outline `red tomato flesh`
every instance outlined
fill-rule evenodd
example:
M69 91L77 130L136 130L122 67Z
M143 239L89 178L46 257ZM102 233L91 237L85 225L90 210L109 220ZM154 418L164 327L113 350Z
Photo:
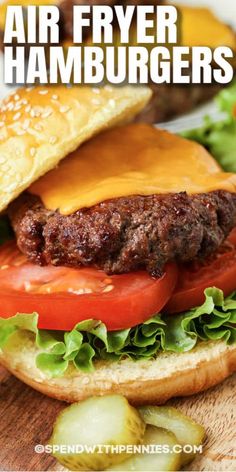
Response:
M234 229L225 242L219 249L217 253L215 253L206 260L202 262L198 261L194 263L179 266L178 282L174 291L164 310L166 313L179 313L200 305L205 301L204 292L205 289L213 286L223 290L225 296L230 295L236 288L236 229Z
M71 330L80 321L91 318L103 321L106 325L108 330L118 330L132 327L143 322L153 315L159 312L168 301L173 291L177 281L177 268L175 264L169 264L163 276L157 279L142 271L127 274L108 276L105 272L92 268L85 268L79 269L49 266L41 267L28 262L25 257L19 251L13 241L0 247L0 301L1 305L0 316L6 318L13 316L18 312L23 313L31 313L35 311L39 313L39 328L43 329L64 330Z

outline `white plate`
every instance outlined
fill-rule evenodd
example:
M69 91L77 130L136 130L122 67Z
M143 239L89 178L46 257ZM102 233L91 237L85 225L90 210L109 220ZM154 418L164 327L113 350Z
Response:
M183 4L195 6L206 6L212 10L218 17L236 29L236 0L178 0L172 0L172 3ZM215 107L212 101L206 105L195 110L189 114L184 116L179 119L173 121L173 131L176 126L176 132L178 128L179 121L187 116L192 120L196 117L203 116L207 113L215 113ZM6 87L3 82L3 67L2 56L0 52L0 99L2 98L12 91L14 89L11 87Z

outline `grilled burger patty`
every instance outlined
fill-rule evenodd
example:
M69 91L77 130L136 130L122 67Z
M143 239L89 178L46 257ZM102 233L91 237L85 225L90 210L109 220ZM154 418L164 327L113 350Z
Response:
M150 83L149 85L152 90L153 94L151 101L148 104L135 119L136 122L159 123L188 112L198 105L214 97L223 87L219 84L213 83L209 85L186 84L182 85L174 84L156 84Z
M99 204L91 208L80 210L68 216L62 215L57 211L51 211L46 209L39 198L28 193L24 193L10 205L9 214L16 236L19 248L32 262L42 265L88 266L93 265L103 269L110 274L127 272L138 269L143 268L153 275L160 275L166 263L171 260L184 261L189 261L195 258L203 258L215 251L236 224L236 195L223 191L214 192L190 196L184 193L161 195L124 197L110 200Z

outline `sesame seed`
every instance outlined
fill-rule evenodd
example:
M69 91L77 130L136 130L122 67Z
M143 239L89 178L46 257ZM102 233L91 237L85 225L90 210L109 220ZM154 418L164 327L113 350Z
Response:
M7 264L3 265L0 267L1 271L2 270L8 269L9 267L9 265Z
M18 101L20 98L21 97L17 94L15 94L14 97L15 101Z
M25 109L26 114L27 113L30 112L31 108L31 105L28 105Z
M27 130L30 124L31 120L30 119L26 119L23 124L22 127L24 130Z
M7 159L5 158L7 157L0 156L0 164L1 164L5 163Z
M23 130L17 130L16 134L20 136L24 135L27 133Z
M19 112L17 113L13 116L13 120L16 121L17 120L21 117L21 113Z
M64 113L70 110L70 107L68 106L61 106L60 108L60 112L63 113Z
M38 123L36 123L34 127L37 131L42 131L43 128L42 125L41 125Z
M22 106L21 103L17 103L14 108L14 111L20 110Z
M40 90L39 93L41 95L46 95L48 92L48 90Z
M58 100L58 95L54 94L52 96L52 100Z
M42 113L44 109L40 106L34 106L30 113L31 115L31 116L35 117L39 117Z
M36 152L36 150L33 146L30 150L30 153L33 158Z
M3 127L4 126L4 122L0 122L0 127Z
M50 144L55 144L57 140L57 137L56 136L52 136L52 138L51 136L49 140Z
M47 118L48 117L52 114L52 110L49 110L45 111L42 115L41 114L42 118Z
M98 88L94 88L92 89L93 93L98 94L100 94L100 89Z

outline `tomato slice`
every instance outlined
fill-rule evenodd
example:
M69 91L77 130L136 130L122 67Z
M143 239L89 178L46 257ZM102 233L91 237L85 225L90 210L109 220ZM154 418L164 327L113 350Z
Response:
M205 299L204 294L204 290L209 287L213 286L223 290L225 297L236 289L236 228L235 228L217 252L204 261L179 266L179 273L177 286L165 308L165 312L170 313L177 313L191 309L202 304Z
M103 321L106 325L108 330L117 330L129 328L143 322L154 314L159 312L167 302L173 292L177 279L177 268L175 264L169 264L163 276L157 279L153 278L145 272L141 271L128 274L109 276L102 271L92 268L75 269L71 268L48 266L42 267L29 263L16 247L15 243L11 242L4 245L0 248L0 300L1 306L0 315L5 318L13 316L16 312L29 313L35 311L39 313L39 328L43 329L64 330L71 330L80 321L91 318Z

